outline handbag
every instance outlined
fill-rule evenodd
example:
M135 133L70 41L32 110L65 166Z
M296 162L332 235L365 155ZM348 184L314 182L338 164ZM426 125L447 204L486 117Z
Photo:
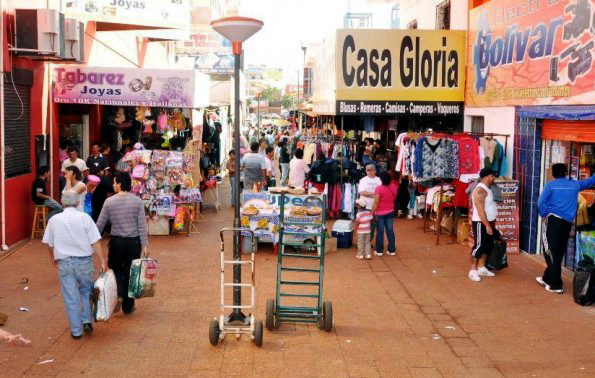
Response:
M494 245L492 250L486 258L485 267L490 270L497 271L508 267L507 256L507 246L506 242L502 237L498 230L494 228Z
M128 297L130 298L137 299L145 297L153 297L155 294L156 286L157 264L157 260L150 258L145 257L133 260L131 265L128 292Z
M595 303L595 262L588 256L584 256L579 262L577 266L573 280L573 296L575 303L576 303L582 306L586 306Z

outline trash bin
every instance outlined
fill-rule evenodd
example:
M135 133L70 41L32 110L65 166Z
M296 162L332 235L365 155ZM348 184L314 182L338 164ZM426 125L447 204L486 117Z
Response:
M349 220L339 220L334 223L331 235L337 239L337 248L351 248L352 244L353 222Z

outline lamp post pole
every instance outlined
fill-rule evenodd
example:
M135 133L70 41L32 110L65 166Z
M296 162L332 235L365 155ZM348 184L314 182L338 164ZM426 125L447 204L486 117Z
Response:
M234 143L236 154L234 179L235 183L233 196L235 201L234 217L233 228L240 228L240 192L239 188L240 178L240 134L241 130L240 125L240 64L242 48L242 43L261 29L263 25L262 21L243 17L229 17L210 22L213 29L227 39L232 42L232 49L234 56L234 128L235 132ZM246 317L241 311L241 287L237 285L241 283L241 264L234 264L233 269L233 281L235 285L233 287L233 308L232 313L229 317L229 322L235 321L246 322ZM237 262L241 261L241 255L240 244L241 232L235 231L233 241L233 260Z

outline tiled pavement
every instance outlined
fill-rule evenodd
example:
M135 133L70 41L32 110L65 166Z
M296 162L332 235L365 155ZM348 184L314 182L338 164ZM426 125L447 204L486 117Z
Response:
M11 316L3 330L22 334L33 342L31 346L0 345L0 376L38 375L147 376L163 375L284 377L321 376L341 377L462 376L490 377L494 376L553 377L595 376L595 307L584 308L574 304L571 294L556 295L545 292L533 279L543 270L540 261L527 255L510 256L510 267L494 278L485 279L481 284L471 283L466 276L469 262L468 249L444 240L436 248L434 236L422 233L420 221L400 219L396 221L398 248L396 257L375 257L370 261L355 260L353 250L340 250L327 256L324 295L334 303L334 330L328 334L314 326L283 325L278 331L264 333L264 345L258 349L246 338L229 337L215 348L208 343L208 322L219 310L219 229L231 225L232 211L227 207L219 214L207 210L206 222L200 225L201 233L191 236L151 237L150 251L159 261L159 282L156 297L138 300L137 311L131 316L117 314L107 323L96 324L94 334L79 341L70 339L55 271L49 263L46 250L37 239L0 262L0 310ZM264 318L265 300L274 295L276 260L269 246L264 246L257 256L257 316ZM29 308L31 312L19 312L20 306ZM19 283L22 277L28 277L28 284ZM571 289L571 282L566 279L566 288Z

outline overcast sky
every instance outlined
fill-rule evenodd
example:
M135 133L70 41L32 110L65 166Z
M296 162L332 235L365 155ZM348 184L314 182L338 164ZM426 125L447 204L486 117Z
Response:
M332 35L333 31L343 27L343 18L348 9L348 0L243 0L239 12L241 16L257 18L264 22L263 29L249 39L244 45L246 64L265 64L271 67L278 67L287 70L296 70L303 66L303 54L301 46L310 42L321 42L326 37ZM351 0L351 12L366 12L373 13L373 28L387 28L390 21L390 13L386 11L386 6L373 6L367 5L365 0Z

